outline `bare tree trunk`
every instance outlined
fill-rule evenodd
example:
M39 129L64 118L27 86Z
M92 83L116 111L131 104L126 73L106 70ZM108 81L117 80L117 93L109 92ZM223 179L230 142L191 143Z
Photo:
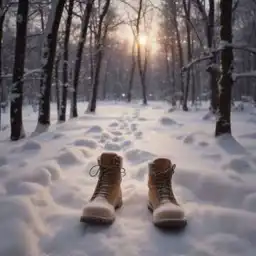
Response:
M54 15L49 18L47 26L43 50L43 61L42 74L40 84L40 89L39 112L38 123L35 132L37 133L43 132L49 128L50 122L50 102L51 94L52 78L53 68L56 52L57 39L59 26L65 4L65 0L59 0L53 8L50 15Z
M215 135L218 136L226 134L231 134L231 98L233 82L232 76L233 66L233 50L231 46L225 46L221 52L221 77L219 82L220 90L219 113L219 117L216 123ZM232 8L233 0L225 1L227 0L221 0L220 3L221 14L220 15L220 24L221 28L220 33L220 40L223 42L232 43Z
M195 68L194 65L191 69L192 82L191 91L191 95L192 107L195 103L196 97L196 81L195 72ZM192 51L192 55L193 57L194 47L194 41L192 36L191 45Z
M191 0L188 0L188 3L186 3L186 0L183 0L183 5L186 17L186 21L187 39L187 54L188 64L192 59L192 55L191 38L191 30L189 21L191 16ZM186 80L186 87L184 93L183 105L183 109L184 111L188 111L188 107L187 105L189 89L190 79L191 72L189 69L186 74L187 75Z
M96 58L95 56L96 62L96 68L94 76L93 86L92 90L92 94L88 108L89 113L90 112L94 112L96 111L96 107L98 91L99 82L101 69L102 59L103 59L104 45L107 34L107 27L105 31L105 32L102 33L104 19L109 9L110 4L110 0L106 0L102 13L100 14L99 21L98 29L96 37Z
M216 54L212 52L213 56L210 62L210 68L208 68L208 72L210 73L210 78L211 98L211 111L216 114L218 107L218 89L217 78L217 74L216 70L214 66L216 65ZM213 0L209 0L209 10L208 21L207 30L208 48L212 51L214 44L214 34L215 14L215 1Z
M140 0L139 4L139 8L138 13L136 24L136 33L137 51L138 68L139 72L141 81L142 90L143 104L146 105L147 105L146 85L146 70L143 70L142 56L141 47L140 42L139 44L140 30L140 26L142 15L143 0ZM146 53L145 54L146 56Z
M91 91L93 87L94 75L94 70L95 60L94 51L93 47L94 49L93 34L92 28L91 26L90 28L90 34L89 47L90 63L90 83L89 87L90 86L87 91L88 95L87 93L87 99L89 103L90 99L90 98L92 91ZM92 24L90 25L92 26Z
M62 95L61 106L60 110L59 121L65 122L66 118L67 95L67 90L69 85L68 81L69 81L68 77L69 61L69 46L70 32L72 20L73 10L74 4L74 0L69 0L69 4L67 17L66 24L65 34L64 43L64 48L63 67L63 80Z
M16 24L17 24L16 36L15 57L13 72L13 78L11 92L12 99L11 102L11 109L10 113L11 127L11 140L15 141L25 137L22 118L22 113L23 91L23 82L24 68L26 49L27 26L28 20L29 0L19 0L18 7Z
M182 46L180 33L178 25L177 16L177 7L175 2L174 1L174 5L175 7L173 11L174 13L173 21L174 23L175 32L177 40L177 44L179 57L180 71L180 87L181 93L182 95L180 100L180 104L183 104L184 96L184 83L183 78L182 69L184 65L184 61L183 52Z
M134 77L136 66L135 50L136 48L136 41L134 38L132 49L132 64L130 74L128 90L127 95L127 100L130 104L132 97L132 91L133 87Z
M73 90L71 102L70 118L74 118L78 116L77 107L77 93L79 78L81 66L83 52L84 46L86 39L89 22L91 14L93 7L94 0L89 0L86 5L85 11L83 17L81 30L80 35L80 37L77 48L75 65L74 69Z
M175 96L176 90L176 58L175 49L176 43L175 45L175 40L176 39L172 38L171 48L172 60L172 106L175 107L176 107L176 94Z
M59 118L61 109L60 106L60 91L59 74L59 65L61 57L61 55L59 54L56 59L55 62L55 82L56 96L57 112L58 120Z
M1 113L4 102L3 103L4 97L4 91L2 79L2 46L3 30L3 26L6 12L3 11L4 6L3 5L3 0L0 0L0 8L1 12L0 17L0 131L1 129Z

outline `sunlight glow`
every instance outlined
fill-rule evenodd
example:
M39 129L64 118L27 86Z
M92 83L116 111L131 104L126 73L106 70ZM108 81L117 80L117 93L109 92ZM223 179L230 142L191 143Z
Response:
M145 46L146 45L148 41L148 37L145 35L141 34L139 37L139 43L141 46Z

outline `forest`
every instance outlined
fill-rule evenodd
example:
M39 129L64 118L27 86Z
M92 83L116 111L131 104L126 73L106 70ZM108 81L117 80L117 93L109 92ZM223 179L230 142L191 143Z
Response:
M245 101L255 105L256 97L256 39L255 26L256 0L219 1L215 0L182 0L178 1L160 0L37 0L0 0L0 98L1 112L10 111L10 138L15 141L25 137L22 110L25 105L31 105L38 116L35 133L41 133L47 130L51 123L51 103L56 103L58 115L58 122L64 122L68 119L77 117L83 113L78 113L77 102L84 102L84 113L96 113L97 101L114 100L128 103L138 99L144 105L153 100L162 100L170 103L170 112L180 108L186 112L209 100L209 112L206 118L216 116L215 135L231 134L231 111L238 101Z

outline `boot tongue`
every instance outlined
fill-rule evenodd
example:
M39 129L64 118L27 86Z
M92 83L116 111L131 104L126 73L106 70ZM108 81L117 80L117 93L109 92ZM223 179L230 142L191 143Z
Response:
M154 160L152 164L154 168L153 169L155 173L160 173L164 172L172 166L172 164L170 160L165 158L159 158L155 160Z
M113 153L102 153L102 154L99 159L99 165L106 167L120 166L120 158L117 154Z

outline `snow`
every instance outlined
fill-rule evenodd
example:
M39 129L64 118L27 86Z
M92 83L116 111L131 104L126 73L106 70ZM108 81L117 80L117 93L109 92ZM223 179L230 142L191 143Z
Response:
M0 255L17 256L94 256L106 255L153 256L157 255L190 256L254 256L256 249L256 139L255 127L256 123L255 112L232 112L232 121L234 138L227 136L218 139L214 138L215 119L202 119L208 112L208 104L198 110L186 113L179 110L168 112L169 107L166 103L150 102L148 108L135 103L130 105L125 103L99 102L97 113L92 115L87 113L76 119L70 120L65 123L57 124L56 105L52 106L52 114L53 124L46 133L30 136L35 130L37 115L30 106L24 108L24 128L28 137L18 142L9 142L9 127L0 133ZM89 169L97 163L97 157L105 150L118 152L123 158L126 175L122 180L123 206L116 213L115 222L109 227L97 227L82 225L80 219L83 209L93 192L98 178L89 176ZM188 225L182 233L163 232L153 225L153 216L147 208L147 185L148 163L157 157L168 157L177 165L173 181L174 191L187 216ZM3 113L3 125L9 125L9 113ZM84 113L84 103L79 103L79 113Z

